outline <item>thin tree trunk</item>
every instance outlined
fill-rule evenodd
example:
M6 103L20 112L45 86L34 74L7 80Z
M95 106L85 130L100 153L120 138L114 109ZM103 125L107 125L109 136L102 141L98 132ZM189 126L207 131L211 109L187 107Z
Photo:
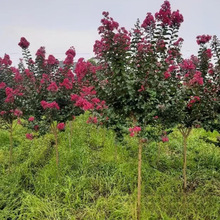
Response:
M58 168L59 162L59 157L58 146L58 142L57 131L55 128L55 141L56 155L56 164Z
M186 191L187 185L187 176L186 172L187 166L187 137L185 134L183 137L183 149L184 147L183 152L183 170L184 184L183 189L184 187L184 191Z
M10 125L10 137L9 135L10 142L9 157L9 168L10 170L13 160L13 121Z
M138 187L137 202L137 220L140 220L141 218L141 179L142 181L141 175L142 159L142 144L143 144L141 140L140 140L139 144L138 153Z
M179 129L182 135L183 139L183 177L184 181L183 186L184 191L186 192L187 186L187 143L189 135L192 129L191 127L189 128L181 128Z
M58 170L59 163L59 159L58 144L58 138L57 129L55 124L52 124L52 128L55 140L55 144L56 158L56 164Z
M72 121L69 121L69 126L70 130L69 135L69 148L71 149L72 135Z

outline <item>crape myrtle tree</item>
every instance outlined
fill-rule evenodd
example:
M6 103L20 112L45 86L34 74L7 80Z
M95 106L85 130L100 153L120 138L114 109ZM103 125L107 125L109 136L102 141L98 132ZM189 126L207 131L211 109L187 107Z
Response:
M22 90L22 86L20 82L21 81L21 77L19 73L18 74L17 69L11 66L12 62L10 59L9 55L5 54L3 58L0 58L0 124L1 128L3 128L9 130L10 134L9 135L10 140L9 157L9 169L13 160L13 131L16 125L13 121L20 118L21 117L23 113L21 109L22 105L21 97L23 96Z
M39 48L37 52L35 61L32 60L30 53L28 49L29 44L25 38L21 38L19 45L23 49L23 53L25 64L21 63L19 69L22 77L24 98L23 105L23 109L24 115L28 121L30 127L41 134L46 133L50 127L55 139L56 161L57 168L59 163L58 144L58 130L64 130L66 121L71 119L75 116L82 114L84 111L96 109L99 111L106 107L104 101L100 101L96 96L96 92L89 82L95 77L96 67L89 62L87 62L82 58L79 59L73 73L73 61L76 53L73 47L66 51L66 57L63 62L64 66L63 68L59 67L59 62L53 55L49 55L47 59L44 47ZM32 139L34 134L27 134L27 139Z
M203 127L207 130L212 130L217 123L217 118L219 110L219 77L218 66L214 66L211 61L214 51L209 48L208 44L212 37L208 35L202 35L197 37L197 43L199 46L198 56L193 56L189 59L185 59L179 64L181 79L182 84L180 88L179 97L184 103L183 106L181 103L182 108L176 116L176 118L179 122L179 129L182 135L183 139L183 174L184 182L183 187L185 192L187 189L187 178L186 174L187 162L187 141L191 131L193 127L197 128L199 127Z
M217 130L220 134L220 100L219 102L220 94L220 40L216 37L218 36L213 36L213 38L211 44L211 48L213 56L214 62L214 64L210 64L209 70L209 74L213 75L212 76L214 89L213 87L212 92L215 92L217 97L217 101L215 102L216 106L216 110L217 118L214 122L214 123L215 124L211 123L212 126L210 130ZM208 123L207 123L208 125L210 124ZM220 141L220 139L217 140Z
M108 12L103 12L104 17L101 21L102 25L98 28L101 39L95 42L94 49L100 69L97 73L97 91L100 97L105 100L108 106L106 114L109 118L107 125L115 129L118 135L129 127L130 135L139 137L138 170L138 186L137 219L140 219L141 211L141 155L143 143L156 138L152 133L146 131L146 126L159 124L163 129L173 127L176 121L175 112L178 112L182 102L178 98L178 89L181 85L178 69L178 64L181 59L180 49L182 41L178 36L178 32L180 25L183 21L183 17L178 10L171 12L170 3L166 0L158 13L154 16L149 12L142 24L138 21L132 31L128 32L124 27L120 28L118 23L110 17ZM166 135L161 138L167 142Z

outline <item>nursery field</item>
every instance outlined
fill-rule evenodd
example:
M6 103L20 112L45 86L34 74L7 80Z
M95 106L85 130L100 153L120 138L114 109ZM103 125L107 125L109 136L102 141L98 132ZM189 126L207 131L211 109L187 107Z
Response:
M138 140L127 135L123 137L122 141L116 141L114 132L101 127L86 123L88 115L84 114L74 120L72 124L72 135L68 123L64 132L58 133L59 165L57 169L54 145L54 136L48 132L46 135L30 140L26 139L27 128L17 125L13 135L14 136L13 161L9 170L9 133L5 130L0 130L0 220L27 220L31 219L42 220L75 220L86 219L90 220L121 219L128 220L137 219L136 213L137 199ZM150 143L144 143L142 155L142 190L141 219L146 220L168 219L179 220L199 219L203 220L220 219L220 148L203 140L208 138L214 141L219 134L215 132L207 132L202 129L194 129L188 139L187 160L187 190L183 193L183 179L182 172L183 162L182 137L178 130L174 129L168 136L170 142Z

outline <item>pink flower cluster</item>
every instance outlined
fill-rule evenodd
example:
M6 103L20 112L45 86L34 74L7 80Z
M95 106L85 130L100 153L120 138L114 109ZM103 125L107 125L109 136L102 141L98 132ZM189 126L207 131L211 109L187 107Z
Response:
M43 100L41 102L41 107L42 105L43 109L49 109L47 108L51 109L55 109L60 110L60 108L58 104L54 101L50 103L47 102Z
M21 37L20 42L17 44L23 49L27 49L28 48L30 44L26 39L25 37Z
M179 10L175 11L174 11L171 16L171 26L180 27L180 25L184 20L182 14L179 13Z
M63 63L66 65L73 65L73 60L75 56L76 52L75 54L75 50L74 47L71 47L70 49L66 51L66 53L67 57L65 59Z
M53 55L49 55L48 58L47 63L50 65L54 65L59 64L59 62Z
M24 94L18 91L20 90L17 89L13 90L12 88L8 87L7 86L5 90L6 96L5 102L8 103L13 103L14 101L15 96L21 96Z
M69 47L71 48L67 50L65 54L68 55L72 55L73 57L74 58L76 54L75 49L73 46L71 47Z
M75 94L71 94L71 101L75 101L75 104L74 105L78 107L79 107L85 111L88 110L94 109L94 105L88 101L84 98Z
M133 128L129 128L130 136L133 137L133 136L141 131L141 127L136 126Z
M29 69L25 69L25 72L26 76L31 80L29 81L35 82L36 81L33 71L32 73Z
M200 97L196 96L193 97L192 96L188 104L187 105L188 108L191 108L192 107L194 103L199 102L200 102Z
M195 71L197 72L193 75L193 78L189 81L189 85L203 85L204 81L203 83L203 77L201 75L203 74L199 71Z
M46 74L42 74L42 78L40 82L40 84L43 84L49 81L50 79L49 75Z
M167 79L171 77L171 75L169 71L165 71L167 72L164 72L164 78Z
M159 12L155 13L155 16L157 20L162 22L162 25L170 25L171 23L171 9L169 1L164 1L164 3L163 3Z
M149 54L149 53L153 54L152 45L151 43L146 41L147 40L142 39L137 45L137 49L140 55L141 54L145 53Z
M0 89L4 89L6 87L6 83L2 82L0 84Z
M38 57L40 57L44 59L45 58L46 50L45 52L45 47L41 47L37 50L36 55Z
M11 112L14 116L19 117L23 115L23 112L22 111L18 109L16 109L12 110L14 109L10 110L10 114Z
M113 40L115 45L114 49L115 47L115 50L118 50L119 49L123 51L127 51L129 49L130 45L130 39L131 41L129 34L128 36L128 31L124 28L122 27L119 31L119 32L114 35ZM119 46L116 46L117 45Z
M179 28L181 23L183 22L183 18L182 14L179 13L179 10L175 11L174 10L171 14L171 9L169 1L164 1L159 12L155 13L155 17L158 21L162 22L162 26L166 26L175 27Z
M88 118L87 123L91 123L96 124L98 123L98 121L97 117L89 117L89 120Z
M212 58L212 53L211 49L206 49L204 52L207 58L210 59Z
M178 67L174 65L170 65L172 66L169 66L168 70L164 72L164 78L167 79L171 77L171 73L178 68Z
M29 117L28 121L32 122L33 121L36 119L32 116L30 117Z
M77 81L80 82L81 82L86 75L90 72L91 63L90 62L86 62L84 59L85 58L79 58L78 63L77 61L76 67L74 71L76 73Z
M68 90L72 89L73 87L72 82L67 78L65 78L62 83L58 84L62 87L64 87Z
M0 63L1 65L10 66L12 63L11 59L10 61L10 56L6 54L5 54L3 59L0 58Z
M0 114L2 116L6 114L8 112L4 111L1 111Z
M65 123L61 122L63 123L59 123L57 126L57 129L60 130L64 130L65 128Z
M155 21L154 17L151 13L147 13L147 15L141 26L142 27L146 29L153 28L155 27Z
M26 136L27 139L32 140L33 138L33 134L29 133L27 133Z
M161 138L162 142L169 142L169 138L166 136L162 136Z
M21 74L20 74L18 69L13 67L11 67L12 72L15 74L14 79L16 83L22 82L23 78Z
M195 65L191 59L184 59L182 63L181 62L180 67L184 70L195 70L196 66Z
M51 83L47 88L47 90L53 92L57 92L58 91L58 87L56 83L55 82L51 82Z
M103 25L104 26L100 26L98 29L99 31L99 35L100 33L104 33L106 29L108 31L114 31L112 30L118 29L119 25L118 23L113 20L113 18L109 17L109 13L108 12L104 12L101 14L103 14L105 18L102 19L101 22Z
M197 41L196 41L198 45L204 44L209 42L210 41L212 37L209 35L200 35L196 37Z
M175 43L174 41L174 46L180 46L180 44L184 41L183 38L178 38L178 39Z

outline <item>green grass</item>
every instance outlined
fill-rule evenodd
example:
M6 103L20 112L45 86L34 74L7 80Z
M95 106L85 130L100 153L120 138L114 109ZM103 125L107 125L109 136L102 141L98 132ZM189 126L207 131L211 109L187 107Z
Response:
M107 219L114 220L120 219L129 220L136 219L137 170L137 156L138 150L137 141L128 136L124 136L124 141L120 143L115 141L115 136L113 132L103 128L97 128L93 125L85 124L86 116L84 115L74 120L72 141L69 141L69 127L67 126L66 131L59 134L59 167L57 172L56 164L53 135L49 134L31 141L25 139L26 129L18 126L14 135L14 150L13 155L14 161L10 173L8 169L8 153L9 143L7 131L0 130L0 220L32 220L81 220L103 220ZM143 147L142 188L142 220L171 219L175 220L204 219L220 219L220 148L205 142L199 137L206 136L214 139L218 133L207 133L202 129L193 130L189 139L187 157L187 169L188 187L186 195L182 189L182 142L180 133L176 130L169 136L170 142L161 144L159 149L157 143L151 143Z

